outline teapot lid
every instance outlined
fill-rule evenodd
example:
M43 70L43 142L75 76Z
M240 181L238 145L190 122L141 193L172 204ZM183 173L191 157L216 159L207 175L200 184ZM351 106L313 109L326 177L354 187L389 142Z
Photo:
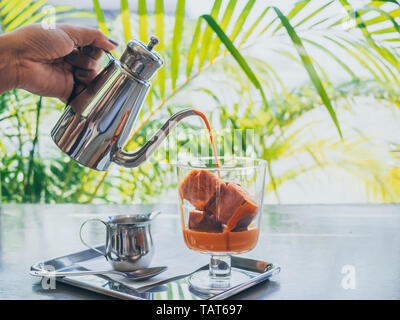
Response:
M120 59L122 65L126 68L135 76L140 79L145 80L149 80L153 75L163 64L163 60L161 56L157 52L153 50L153 47L159 43L159 38L152 36L148 45L138 40L133 39L128 42L127 47L124 52Z

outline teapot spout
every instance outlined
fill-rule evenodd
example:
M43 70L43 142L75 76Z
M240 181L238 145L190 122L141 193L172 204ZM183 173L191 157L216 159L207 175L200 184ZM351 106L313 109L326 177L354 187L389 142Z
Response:
M166 138L172 129L183 119L187 117L192 116L199 115L192 109L184 109L174 114L156 133L145 145L138 150L133 152L126 152L121 149L114 154L113 161L117 164L124 167L130 168L138 166L148 159L163 142Z

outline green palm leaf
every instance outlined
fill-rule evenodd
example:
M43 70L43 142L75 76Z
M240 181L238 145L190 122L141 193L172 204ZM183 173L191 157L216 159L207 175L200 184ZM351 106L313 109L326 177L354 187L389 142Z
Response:
M219 24L222 30L226 30L230 21L230 19L233 13L235 7L237 3L237 0L230 0L225 11L220 23ZM213 43L210 51L210 55L209 59L211 63L212 63L214 59L217 55L220 47L221 42L219 38L217 37L216 36Z
M230 36L231 37L229 37L232 42L234 42L239 33L242 29L244 24L252 9L255 3L255 0L249 0L243 9L237 20Z
M270 7L267 7L260 15L249 29L243 37L238 47L240 48L246 41L250 36L252 34L253 34L255 28L259 25L261 21L267 13L269 11Z
M171 74L172 88L175 89L178 76L180 60L180 56L181 52L180 52L182 40L185 9L185 0L178 0L175 15L175 22L173 36L172 44L171 61Z
M350 46L354 48L360 53L364 55L375 67L380 73L383 78L384 78L386 82L390 81L388 77L381 67L378 63L377 61L380 61L378 57L376 56L372 56L369 52L368 48L361 46L357 43L353 41L350 41L342 37L339 37L342 41L347 43Z
M333 53L325 47L322 45L314 41L307 39L302 38L304 39L302 40L314 46L323 51L336 61L352 78L352 79L356 79L357 77L356 75L347 64L346 64Z
M294 26L295 30L297 28L308 21L310 19L321 12L323 10L328 7L333 3L334 3L334 0L333 0L329 2L320 7L319 9L315 10L312 12L307 16L299 22ZM300 9L304 8L305 4L302 8Z
M129 9L128 0L121 0L121 17L123 30L125 42L128 42L132 37L130 21L130 14Z
M22 4L22 7L25 8L35 1L31 0L30 1L24 0L19 0L15 1L11 0L4 0L0 2L0 8L2 8L1 13L3 15L7 15L10 11L17 10L18 11Z
M311 0L302 0L298 2L297 2L290 12L286 15L286 19L289 21L297 15L310 1ZM282 21L278 26L273 32L274 35L283 25Z
M273 8L287 31L298 53L309 76L312 82L321 98L329 113L336 127L341 138L343 138L342 134L337 118L335 110L333 108L325 89L314 68L312 62L303 45L301 40L291 25L289 21L286 17L277 7L273 7Z
M148 20L146 0L138 0L138 4L139 24L139 36L140 40L146 43L149 39L148 34Z
M400 9L392 10L394 11L387 12L383 10L378 7L365 7L358 11L362 11L360 12L376 11L380 13L380 15L374 18L368 19L370 20L365 20L364 23L367 26L369 26L389 20L394 21L393 25L394 24L397 24L395 20L394 19L400 16Z
M233 44L229 38L219 26L216 22L211 15L202 15L202 18L205 19L210 27L215 32L227 49L232 55L232 56L237 62L248 78L259 91L261 95L264 105L268 108L268 104L264 92L260 83L256 76L246 61L240 53Z
M3 0L0 3L0 19L3 31L8 32L20 27L33 23L36 23L41 21L48 16L50 10L44 10L48 0L31 1L29 0L19 0L15 1ZM63 6L54 6L55 18L56 21L61 19L79 17L94 17L90 13L83 11L74 11L74 8L70 6Z
M98 0L93 0L93 4L95 13L98 21L98 26L100 31L103 32L107 37L109 34L105 19Z
M140 40L146 43L147 43L149 39L148 32L149 25L148 18L147 5L146 0L138 0L138 4L139 24L139 36ZM146 100L150 110L151 110L152 106L153 88L150 88ZM142 120L144 112L144 108L142 108L139 115Z
M186 77L189 78L193 67L196 56L197 51L197 47L201 37L201 27L202 19L200 16L197 21L196 26L194 30L194 34L192 40L188 53L187 62L186 73Z
M36 2L30 6L26 8L23 12L19 14L17 18L15 18L10 24L9 23L5 29L5 32L7 32L15 29L23 25L23 22L27 20L37 11L47 3L47 0L41 0Z
M377 74L369 65L365 60L361 58L357 51L352 50L350 49L346 46L335 39L327 36L325 38L329 40L337 45L342 48L354 58L366 69L370 72L373 77L379 82L382 82L382 80Z
M203 34L200 48L199 57L198 61L199 61L198 65L199 71L201 70L208 54L209 54L209 49L211 45L213 34L212 35L213 30L207 25L205 30ZM218 15L222 2L222 0L215 0L213 7L211 11L211 18L216 19Z
M1 20L3 24L7 24L9 23L25 10L33 1L18 0L12 5L11 6L12 2L8 2L10 3L1 11L1 14L5 16L5 18ZM8 1L4 2L7 3L7 2Z
M157 51L162 55L165 55L165 49L164 26L164 7L163 0L156 0L155 7L155 33L158 37L160 41ZM165 85L166 75L165 66L158 71L157 80L160 90L160 96L162 100L165 95Z

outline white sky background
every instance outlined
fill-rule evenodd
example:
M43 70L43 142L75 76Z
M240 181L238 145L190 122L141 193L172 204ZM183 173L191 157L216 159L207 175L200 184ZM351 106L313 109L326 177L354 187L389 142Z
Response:
M285 184L280 190L282 203L346 203L367 202L367 198L364 189L350 176L336 170L327 172L317 171L313 175L301 177L295 181ZM339 115L339 121L342 127L350 126L361 130L376 138L375 143L385 147L388 141L400 143L400 111L392 108L385 108L368 99L359 99L354 110ZM297 73L287 61L272 61L273 65L279 70L280 76L284 78L284 82L295 85L308 79L305 74ZM186 16L196 19L200 14L209 13L214 0L186 0ZM308 118L323 119L326 126L319 129L333 135L337 134L326 110L322 108L309 113ZM257 7L264 8L266 4L275 5L284 10L297 1L289 0L276 0L264 1L258 0L252 11L253 17L260 13ZM93 9L92 0L49 0L50 4L61 5L70 5L80 9ZM120 2L116 0L100 0L102 9L119 11ZM173 13L176 6L176 0L165 0L165 11ZM324 64L320 61L327 72L335 74L335 68L338 68L333 64ZM209 101L198 101L199 108L203 111L208 111ZM136 11L137 7L137 0L129 1L131 10ZM272 193L266 197L266 203L275 203ZM151 13L154 9L154 1L148 1L148 9ZM342 14L341 8L337 6L337 15ZM246 0L239 0L239 3L246 3ZM352 1L353 5L357 5L357 1ZM261 53L262 43L261 47L257 47ZM360 0L360 4L367 2ZM307 10L313 10L312 6ZM318 1L313 2L318 5ZM282 162L282 167L286 164ZM279 167L274 168L279 171ZM267 43L263 45L271 45Z
M210 12L214 0L186 0L186 15L189 17L197 17L202 14ZM257 8L265 8L266 4L273 6L277 6L281 9L285 9L299 0L258 0L255 4L252 10L253 15L261 13ZM47 3L57 5L69 5L81 9L89 9L93 8L93 4L92 0L49 0ZM120 1L116 0L99 0L102 9L111 10L119 10ZM168 12L174 13L177 1L175 0L165 0L164 3L165 11ZM132 11L137 11L137 0L129 0L129 6ZM351 2L355 8L356 7L368 2L367 0L352 0ZM149 12L154 11L154 5L155 1L147 1L147 8ZM238 0L238 6L247 3L247 0ZM318 1L314 1L315 5L318 5ZM312 7L314 4L311 4ZM338 12L340 12L339 8Z
M186 0L186 15L189 17L196 17L201 14L209 13L211 7L214 1L212 0ZM93 8L92 0L51 0L47 3L58 5L70 5L76 7L76 8L87 9ZM116 0L100 0L100 4L102 8L108 10L112 10L119 9L120 2ZM165 0L164 3L166 13L167 11L174 12L176 6L177 0ZM271 0L267 1L272 5L278 5L280 6L285 3L289 4L296 1L288 0ZM129 3L131 10L137 10L137 0L130 0ZM147 1L147 8L150 12L154 10L154 5L155 1ZM263 1L258 1L259 4L256 3L256 6L261 5ZM240 0L239 2L245 3L246 1ZM255 9L254 12L258 12Z

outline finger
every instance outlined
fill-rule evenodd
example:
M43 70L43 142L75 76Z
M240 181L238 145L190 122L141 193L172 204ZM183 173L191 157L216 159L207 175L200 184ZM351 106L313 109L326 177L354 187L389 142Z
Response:
M76 96L80 94L85 88L86 90L86 85L82 84L78 84L75 90L75 94Z
M76 71L75 69L74 74L77 80L87 86L88 86L91 81L97 76L97 72L93 70L82 69L80 68L76 68Z
M72 102L82 91L86 89L87 86L84 84L77 81L79 80L75 79L74 78L75 83L74 84L74 89L69 98L69 102Z
M54 86L54 93L51 89L51 93L41 94L39 95L47 96L56 97L60 99L64 103L66 103L73 90L74 85L74 81L72 71L73 67L67 63L61 62L59 68L53 68L57 71L53 73L51 81L59 85ZM44 74L39 74L39 72L35 72L36 76L42 79Z
M92 58L86 55L82 52L80 50L74 49L72 52L65 57L65 60L73 66L78 68L91 70L98 71L100 67L100 61Z
M81 50L82 52L88 56L89 56L94 59L97 60L101 58L103 54L103 50L99 48L97 48L93 46L84 46Z
M70 25L61 25L60 28L73 40L75 47L80 47L87 46L91 45L102 49L108 51L114 50L118 47L118 43L108 38L101 32L95 29L83 27L79 27Z

